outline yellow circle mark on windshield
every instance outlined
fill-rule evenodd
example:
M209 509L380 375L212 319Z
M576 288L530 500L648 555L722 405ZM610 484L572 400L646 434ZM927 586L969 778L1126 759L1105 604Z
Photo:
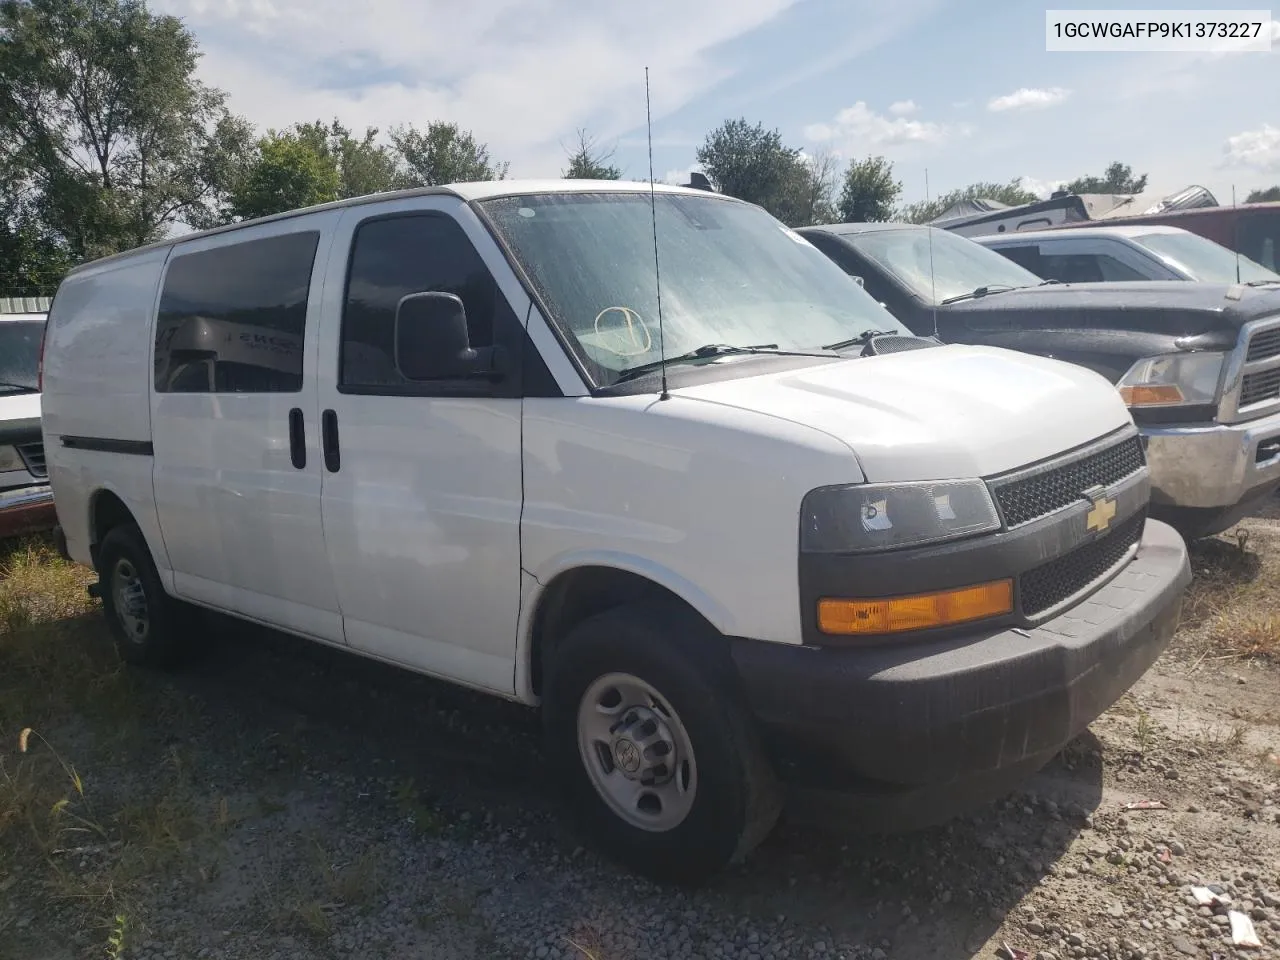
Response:
M626 306L608 306L595 315L594 330L597 335L603 337L606 333L610 334L607 349L621 356L636 356L648 353L652 348L652 338L645 323L638 312ZM603 331L601 321L605 316L619 314L621 321L610 329L608 324ZM617 342L620 347L613 347L612 342Z

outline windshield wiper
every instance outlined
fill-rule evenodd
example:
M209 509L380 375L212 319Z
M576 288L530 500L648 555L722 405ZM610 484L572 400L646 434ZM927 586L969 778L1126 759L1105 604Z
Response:
M870 339L880 336L892 335L892 332L879 330L868 330L852 338L823 346L823 350L838 350L857 345L865 345Z
M1280 278L1274 279L1258 279L1244 282L1243 285L1251 287L1280 284Z
M951 297L940 301L940 305L945 305L965 300L980 298L992 294L1016 289L1020 288L1004 284L992 284L978 287L972 292Z
M744 346L716 343L710 343L681 354L640 364L621 371L615 382L623 382L660 369L664 365L689 363L720 356L739 354L765 354L785 356L830 356L830 354L805 351L780 350L777 344L767 344Z
M22 384L5 381L0 381L0 388L6 388L31 393L39 392L37 388L27 384Z
M1039 283L1038 286L1050 285L1054 285L1061 284L1062 281L1055 279L1046 279Z

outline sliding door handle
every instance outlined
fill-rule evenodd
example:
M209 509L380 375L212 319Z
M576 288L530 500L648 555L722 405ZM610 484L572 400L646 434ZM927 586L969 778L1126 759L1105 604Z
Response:
M327 409L322 412L322 439L323 453L325 465L329 472L338 472L341 464L339 446L338 424L336 412L332 409Z
M300 470L306 468L306 452L303 411L299 408L294 408L289 411L289 438L291 461L293 466Z

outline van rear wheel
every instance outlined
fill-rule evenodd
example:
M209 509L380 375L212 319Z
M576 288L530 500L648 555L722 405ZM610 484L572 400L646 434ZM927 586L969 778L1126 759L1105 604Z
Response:
M184 608L164 591L144 537L137 525L127 524L112 528L99 545L97 562L103 607L117 649L122 659L129 663L162 666L172 665L182 659L190 646Z
M698 883L749 854L771 831L782 807L779 788L750 720L727 679L689 653L713 649L718 638L691 615L630 604L596 615L574 628L553 651L544 698L544 720L550 754L582 822L601 849L630 868L662 882Z

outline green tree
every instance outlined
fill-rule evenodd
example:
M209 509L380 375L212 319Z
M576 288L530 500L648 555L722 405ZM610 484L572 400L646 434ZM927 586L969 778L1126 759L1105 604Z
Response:
M902 183L893 177L893 164L883 156L869 156L864 160L851 163L845 172L838 207L841 222L861 222L884 221L891 220L902 189Z
M1245 200L1246 203L1255 203L1280 201L1280 184L1266 189L1257 189L1249 193Z
M402 176L394 151L388 146L377 142L378 129L369 127L359 139L353 136L352 131L335 119L327 125L320 121L296 124L293 131L319 154L334 159L339 175L339 197L344 199L393 190L402 185Z
M779 218L792 227L807 226L834 222L837 218L836 207L836 190L839 179L839 165L833 154L822 152L811 156L799 156L784 184L783 199L779 206Z
M248 219L269 215L338 199L341 181L335 158L318 148L315 143L295 130L281 133L271 131L259 141L257 157L233 191L230 201L230 212L235 218Z
M486 144L478 142L471 132L461 130L456 123L433 121L428 124L425 132L410 125L394 128L389 135L403 165L402 176L408 186L430 186L461 182L505 179L509 164L492 161Z
M194 38L177 17L150 14L142 0L0 0L0 141L11 145L9 161L24 170L35 192L32 206L46 228L76 259L104 254L156 239L177 222L201 226L218 219L229 185L252 141L248 125L227 112L224 95L193 78L199 54Z
M1070 182L1064 187L1069 193L1136 194L1140 193L1145 189L1149 176L1145 174L1135 178L1129 165L1113 161L1105 170L1103 176L1084 176Z
M63 242L49 232L30 207L26 188L14 175L0 173L0 296L49 295L73 263L70 253Z
M613 158L614 151L600 149L595 140L589 136L585 130L579 129L577 133L578 147L568 154L569 166L563 173L563 179L574 179L619 180L622 174L620 168L608 162Z
M941 195L931 200L908 204L896 213L897 218L912 223L925 223L935 219L960 200L991 199L1014 207L1036 201L1039 197L1021 186L1017 179L1007 183L979 182Z
M761 122L751 125L743 118L727 121L710 133L696 152L696 158L714 187L725 194L758 204L785 222L792 222L797 212L796 197L805 195L808 173L798 150L784 145L778 130L766 130Z

